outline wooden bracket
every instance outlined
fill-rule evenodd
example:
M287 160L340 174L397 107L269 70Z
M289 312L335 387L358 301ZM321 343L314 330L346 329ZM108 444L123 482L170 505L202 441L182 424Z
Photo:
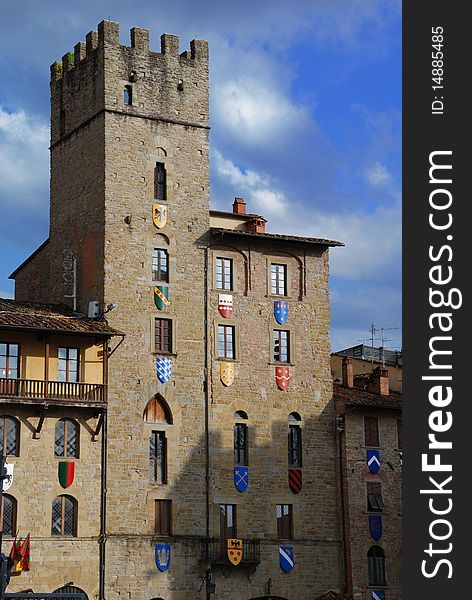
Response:
M99 417L97 425L95 430L92 434L91 438L93 442L97 441L98 437L98 433L99 434L103 424L104 418L104 412L102 412Z
M48 406L44 405L41 410L38 423L33 433L33 439L39 439L44 421L45 419L47 409L48 411Z

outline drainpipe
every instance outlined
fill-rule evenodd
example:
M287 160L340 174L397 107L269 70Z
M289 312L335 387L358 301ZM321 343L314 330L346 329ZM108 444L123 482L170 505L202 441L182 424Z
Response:
M105 575L106 553L106 524L107 468L107 425L108 403L108 340L103 341L103 381L105 385L104 395L105 407L105 411L103 415L101 449L101 487L100 510L99 558L99 600L105 600Z
M209 320L209 293L208 289L209 283L209 248L206 246L205 253L204 310L205 311L204 320L205 365L204 366L205 380L204 384L205 402L205 479L206 485L205 489L206 499L206 537L208 541L210 537L210 447L209 424L209 411L210 377L209 371L210 359L209 336L208 332Z

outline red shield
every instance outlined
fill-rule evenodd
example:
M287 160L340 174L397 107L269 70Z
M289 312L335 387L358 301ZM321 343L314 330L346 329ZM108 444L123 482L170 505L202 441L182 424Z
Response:
M224 318L228 318L232 317L233 313L233 298L231 294L219 294L218 308L220 313Z
M290 488L293 493L298 494L302 487L302 470L298 468L288 468L288 479Z
M285 390L288 388L290 379L290 371L288 367L276 367L275 372L276 383L281 390Z

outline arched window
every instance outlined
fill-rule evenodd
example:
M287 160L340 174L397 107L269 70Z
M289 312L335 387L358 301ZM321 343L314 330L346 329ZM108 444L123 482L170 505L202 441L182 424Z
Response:
M235 422L233 430L234 432L234 466L248 466L248 426L244 423ZM243 411L236 411L234 414L234 420L248 420L247 414Z
M2 499L0 514L0 522L3 523L3 535L14 536L16 535L16 529L17 503L16 499L12 496L8 494L3 494Z
M368 585L375 586L379 585L382 586L386 585L385 556L383 549L379 546L372 546L367 553L368 567Z
M65 418L57 421L55 428L55 456L59 457L78 458L79 454L79 425L73 420Z
M73 497L66 495L60 495L54 499L52 506L52 518L51 535L56 536L71 536L75 537L77 534L77 502Z
M88 600L88 597L86 593L80 588L76 586L71 583L63 586L55 590L54 593L70 593L81 594L83 598L83 600Z
M172 414L168 405L166 401L159 395L157 395L148 402L144 411L143 418L145 422L156 423L172 424Z
M123 99L125 105L132 105L133 103L133 97L132 86L128 85L124 86Z
M0 416L0 451L6 456L19 456L19 422L15 418L8 416Z
M294 423L301 421L300 414L293 412L289 414L288 449L288 467L302 467L302 434L300 425Z

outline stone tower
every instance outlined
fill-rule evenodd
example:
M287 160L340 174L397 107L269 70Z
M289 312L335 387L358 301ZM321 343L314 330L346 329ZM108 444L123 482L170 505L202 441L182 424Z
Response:
M341 586L340 539L338 528L332 395L329 360L328 248L340 244L329 240L267 234L263 217L247 213L243 199L237 199L232 213L209 211L208 43L195 39L181 55L177 36L163 34L160 53L149 51L149 31L132 28L130 48L119 44L118 24L105 20L51 70L51 207L49 240L15 272L16 299L73 303L63 275L64 250L75 255L77 309L86 314L90 302L97 301L109 324L127 336L109 359L105 552L86 593L104 598L193 600L203 598L246 600L270 593L294 600L314 597ZM236 432L244 431L246 447L239 446L249 464L249 486L242 491L236 487ZM244 538L245 548L241 564L232 570L226 558L226 538ZM171 543L171 568L160 571L154 561L155 544ZM288 574L279 567L279 547L294 547L295 564ZM279 300L290 303L288 324L282 327L275 322L275 305ZM290 388L277 388L275 374L280 367L291 370ZM156 378L156 358L173 367L171 377ZM220 310L221 295L235 307L229 319ZM234 381L222 381L225 364L233 365ZM165 472L151 472L165 454ZM294 472L300 479L295 489L288 484ZM282 345L290 349L290 357L279 354ZM299 456L291 471L290 454ZM274 339L280 345L274 357ZM162 523L171 519L172 530ZM111 303L118 307L105 313Z

